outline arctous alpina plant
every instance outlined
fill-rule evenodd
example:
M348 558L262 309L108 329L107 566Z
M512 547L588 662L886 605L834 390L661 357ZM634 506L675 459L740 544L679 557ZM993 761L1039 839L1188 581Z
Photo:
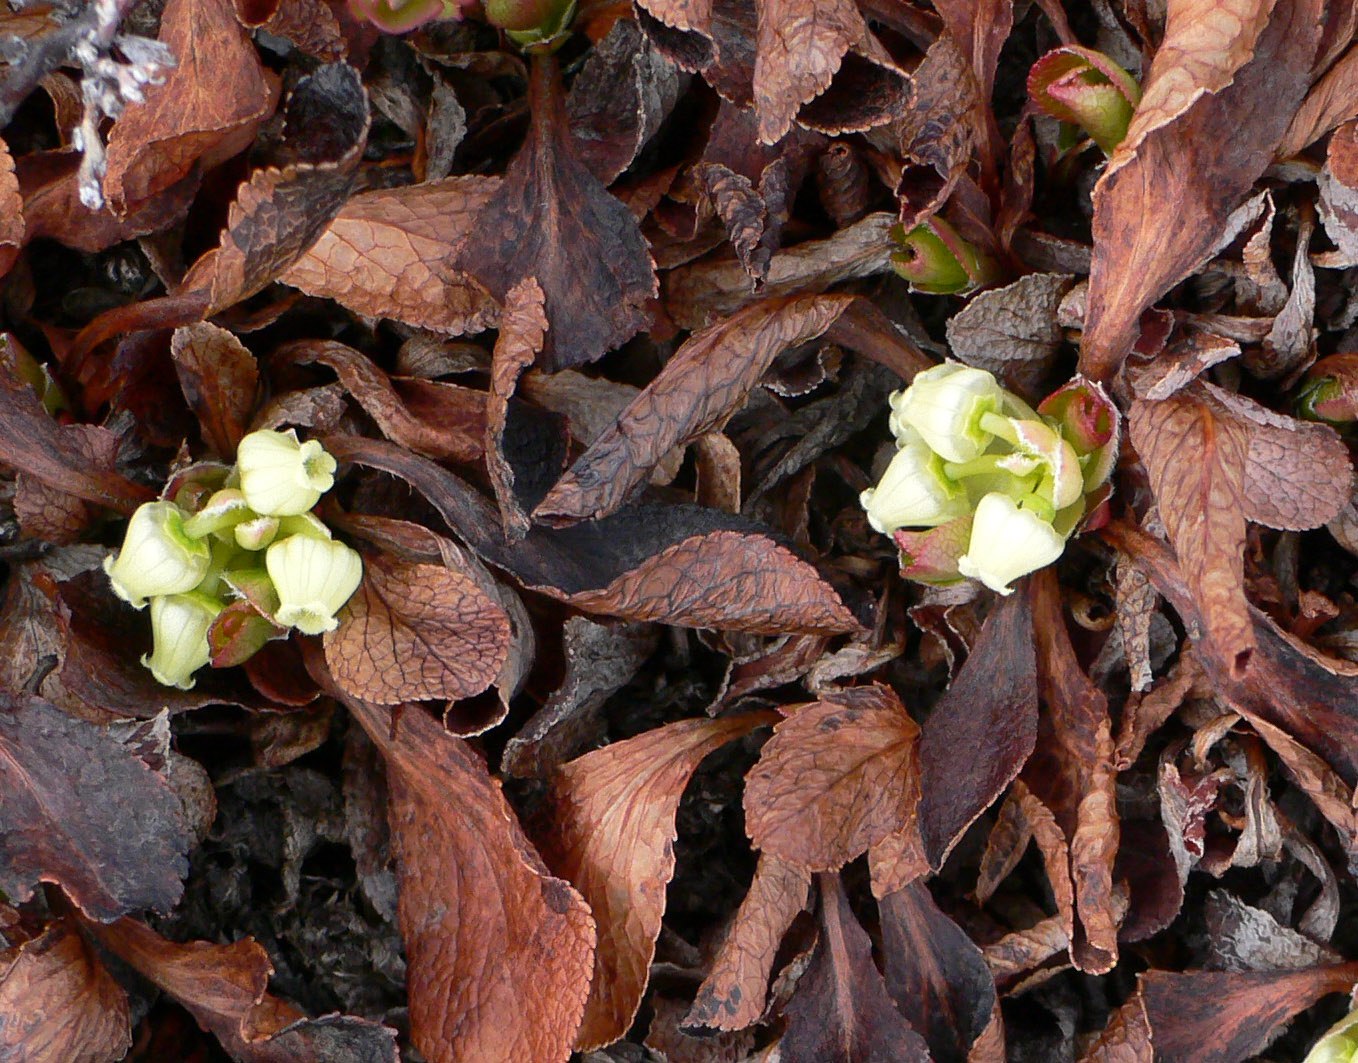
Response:
M862 493L861 502L874 529L893 536L901 550L903 575L923 582L948 583L970 576L1003 595L1011 592L1013 581L1058 559L1075 529L1103 499L1117 448L1117 412L1099 386L1078 379L1052 395L1036 410L1002 387L991 373L949 361L918 374L910 387L891 395L889 424L899 449L876 486Z
M337 614L357 588L363 574L358 552L333 538L328 527L310 511L333 484L336 461L317 441L298 441L295 432L262 431L248 433L239 443L236 467L194 466L202 475L182 478L173 498L143 504L131 517L121 550L104 562L114 593L139 609L150 603L154 650L141 661L162 684L189 690L195 672L205 665L239 664L267 640L293 628L305 634L320 634L338 627ZM226 621L239 622L231 613L246 609L266 635L245 649L222 633L220 642L231 642L230 653L217 653L217 626Z

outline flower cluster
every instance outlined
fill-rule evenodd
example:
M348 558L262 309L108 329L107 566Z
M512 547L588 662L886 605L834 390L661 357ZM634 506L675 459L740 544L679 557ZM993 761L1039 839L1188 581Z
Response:
M235 467L199 466L200 476L186 480L170 498L144 504L132 515L120 552L104 561L115 594L139 610L149 605L154 639L153 652L141 660L162 684L189 690L194 672L207 664L239 663L270 638L294 628L308 635L335 629L336 613L358 587L363 567L358 552L333 539L328 528L310 512L334 481L336 461L317 441L298 442L295 432L256 431L241 439ZM229 655L214 652L214 635L226 640L224 614L234 609L256 622L252 644L242 653L238 644Z
M1358 1009L1351 1012L1324 1034L1307 1055L1302 1063L1358 1063Z
M950 362L919 373L909 388L892 394L890 424L898 449L876 487L863 492L860 500L874 529L893 536L902 552L902 574L922 582L945 583L969 576L1006 595L1015 579L1057 560L1074 529L1102 502L1117 449L1117 413L1098 385L1077 380L1046 399L1036 412L985 371Z

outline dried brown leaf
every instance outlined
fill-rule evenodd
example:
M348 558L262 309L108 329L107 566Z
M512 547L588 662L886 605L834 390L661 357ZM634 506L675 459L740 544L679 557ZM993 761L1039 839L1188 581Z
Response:
M334 678L351 696L382 705L414 700L466 698L481 692L495 681L506 658L511 632L503 609L464 574L437 566L396 560L376 553L365 557L363 582L340 614L340 626L324 637L325 657Z
M556 871L578 888L593 912L598 929L594 982L576 1041L578 1050L586 1051L614 1041L625 1033L641 1002L665 904L665 887L674 873L675 818L684 787L704 756L773 718L767 711L726 718L682 720L590 753L560 767L553 780L554 809L548 860Z
M1057 309L1074 282L1072 277L1063 274L1031 273L1004 287L982 291L946 323L947 338L954 357L967 364L990 371L1000 377L1006 386L1032 398L1041 395L1064 335L1057 319Z
M96 507L84 500L20 471L16 477L13 501L14 511L25 534L57 544L70 544L80 540L97 513ZM67 424L59 428L63 444L86 456L88 469L115 475L120 441L114 433L100 426L83 424Z
M171 342L171 353L185 398L199 419L204 439L222 459L231 459L242 436L246 433L254 408L259 376L255 358L232 333L205 321L176 329Z
M188 868L185 854L193 841L182 817L180 800L162 778L102 728L71 718L44 700L7 695L0 702L0 836L6 840L0 855L0 889L13 901L27 900L38 881L57 883L87 915L105 922L146 907L168 912L179 899Z
M533 512L537 518L557 525L607 515L621 507L634 489L673 447L690 441L721 425L742 403L781 350L819 337L838 319L855 297L842 295L808 296L767 300L692 336L602 436L596 439Z
M1288 158L1298 153L1331 130L1352 118L1353 101L1358 91L1358 45L1348 49L1313 86L1298 109L1277 151L1278 158Z
M853 696L819 702L798 709L778 726L747 777L744 800L746 828L756 847L811 872L837 869L892 833L903 829L919 798L916 756L919 729L891 689L875 685L853 689Z
M110 1063L122 1059L132 1044L127 996L76 930L66 921L53 922L41 935L0 954L0 1059L23 1063Z
M1325 163L1317 179L1319 192L1318 211L1326 234L1339 250L1323 258L1326 266L1347 266L1358 261L1358 120L1341 125L1330 139Z
M1245 538L1244 473L1250 434L1242 424L1222 416L1198 396L1183 392L1157 402L1136 399L1128 415L1130 439L1147 467L1160 514L1207 627L1208 637L1230 663L1233 676L1243 676L1255 644L1243 583L1243 551Z
M490 389L487 399L485 446L491 482L507 538L520 539L529 530L530 522L515 493L515 473L504 452L503 445L509 412L509 404L520 375L531 365L541 349L549 324L544 310L545 296L540 286L530 277L516 284L508 293L492 357Z
M0 137L0 277L4 276L14 263L24 242L25 227L22 197L13 159L4 140Z
M291 42L308 55L326 61L334 61L343 57L349 46L333 7L324 0L233 0L237 17L243 25L251 29L260 29Z
M764 1012L769 980L780 943L795 917L805 910L810 896L810 877L806 872L767 853L761 855L751 885L681 1026L688 1030L740 1030L758 1021Z
M971 64L977 83L980 87L979 98L990 101L1000 52L1013 27L1013 0L938 0L935 7L952 37L963 50Z
M161 17L159 38L177 59L161 85L146 86L146 101L129 105L109 132L104 192L120 215L186 177L196 165L207 170L249 146L260 123L272 112L278 91L276 80L268 76L250 37L237 20L230 0L169 0Z
M470 231L479 212L501 186L500 178L461 176L423 184L365 192L348 200L310 248L278 279L309 294L333 299L356 314L394 319L413 326L453 335L478 332L494 324L499 309L487 291L467 274L448 268L447 261Z

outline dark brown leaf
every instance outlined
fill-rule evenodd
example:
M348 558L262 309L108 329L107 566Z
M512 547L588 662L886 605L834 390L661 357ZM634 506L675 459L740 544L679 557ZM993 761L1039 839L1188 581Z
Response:
M1074 281L1068 274L1032 273L1002 288L982 291L946 323L946 333L953 356L964 363L995 373L1006 386L1033 400L1042 396L1064 334L1057 320L1057 309Z
M363 582L340 614L340 627L324 636L325 658L335 680L353 697L383 705L415 700L465 698L481 692L493 683L505 661L510 635L509 622L499 604L487 596L471 578L450 569L393 559L380 553L365 557Z
M6 695L0 703L0 850L0 889L13 901L27 900L37 882L56 882L89 917L106 922L145 907L168 912L179 899L188 868L185 855L192 842L178 799L164 780L102 728L72 718L41 699Z
M96 507L86 501L20 471L16 477L13 505L15 514L25 534L57 544L69 544L79 541L97 513ZM117 476L116 468L119 445L119 438L108 430L97 425L69 424L59 428L63 445L84 454L89 471Z
M206 322L176 329L171 342L171 352L185 398L199 419L205 440L221 458L229 460L234 457L237 445L247 430L254 408L259 376L255 358L232 333Z
M747 777L744 800L746 828L756 847L807 871L836 870L906 824L919 798L916 756L919 729L894 693L885 686L856 687L842 697L803 706L778 725Z
M772 713L761 712L720 719L682 720L592 752L561 767L553 779L554 811L548 854L550 865L578 888L591 908L599 931L594 980L575 1046L583 1052L609 1043L624 1035L641 1003L665 904L665 888L674 872L675 817L685 785L705 755L773 718Z
M332 61L342 58L348 45L333 7L324 0L233 0L237 17L243 25L251 29L264 29L269 33L290 41L306 54L325 61Z
M14 161L4 140L0 137L0 277L4 276L12 266L24 242L24 228L23 200L15 170Z
M937 870L966 829L1020 772L1036 742L1038 689L1033 641L1033 615L1023 588L1001 601L989 616L966 661L922 727L919 751L921 790L919 828L930 865Z
M52 923L40 936L0 953L0 1059L23 1063L112 1063L123 1058L132 1044L127 996L76 930L64 920Z
M646 303L659 292L649 250L633 215L601 185L576 156L567 127L557 64L551 56L534 56L530 86L531 127L528 139L510 165L503 183L478 215L474 226L478 239L465 243L454 264L480 281L496 299L503 301L512 287L525 277L535 277L545 293L550 329L542 356L544 368L555 369L592 362L633 336L647 321Z
M548 324L544 309L545 296L540 286L530 277L516 284L508 293L492 358L491 385L487 400L485 446L491 482L507 538L518 540L527 533L531 523L515 495L515 473L504 452L503 445L511 399L520 376L533 362L542 347Z

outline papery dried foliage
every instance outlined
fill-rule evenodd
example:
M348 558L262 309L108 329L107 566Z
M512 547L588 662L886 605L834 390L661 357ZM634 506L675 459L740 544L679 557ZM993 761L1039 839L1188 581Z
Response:
M1212 251L1232 210L1266 168L1306 90L1319 33L1320 0L1278 0L1250 52L1231 45L1248 39L1255 18L1240 19L1237 10L1255 14L1265 7L1254 0L1241 0L1233 5L1182 3L1184 41L1205 47L1206 65L1183 76L1186 53L1167 52L1158 72L1153 65L1147 96L1162 82L1167 86L1164 107L1146 112L1145 129L1132 128L1094 193L1094 248L1087 319L1081 345L1081 371L1095 379L1106 379L1121 363L1135 342L1137 322L1143 310L1191 271ZM1187 19L1199 8L1213 12L1209 18ZM1212 90L1225 76L1231 81L1214 94Z
M15 477L14 511L25 534L56 544L70 544L79 541L95 518L99 508L84 500L21 471ZM95 425L70 424L60 426L60 436L64 446L85 456L87 472L116 475L119 440L111 431Z
M258 368L254 357L232 333L206 322L176 329L171 342L171 352L184 396L199 420L204 439L221 458L229 459L234 456L237 444L248 429L259 383Z
M185 855L192 842L178 798L165 780L102 728L72 718L39 698L5 695L0 704L0 888L13 901L27 900L39 882L57 883L87 915L104 922L146 907L168 912L179 899L188 867Z
M1037 732L1038 687L1032 632L1034 615L1022 587L999 604L989 616L968 657L922 727L919 749L921 787L919 829L930 866L938 869L965 829L992 803L1019 772L1034 748ZM966 756L959 758L957 750L967 750Z
M794 919L806 909L810 895L811 877L804 871L765 852L760 858L751 885L681 1026L690 1030L740 1030L760 1020L765 1008L769 980L780 943Z
M782 1063L859 1063L865 1059L880 1063L925 1063L931 1058L926 1042L898 1010L873 962L871 941L853 915L838 876L818 875L820 936L810 962L787 1009L787 1025L779 1046Z
M461 176L434 182L362 193L347 201L309 249L278 278L311 295L332 298L356 314L388 318L451 335L480 331L494 323L499 310L487 290L470 276L449 267L448 262L472 228L475 218L501 186L499 177Z
M486 447L488 471L507 537L520 539L528 530L530 522L515 493L515 473L505 454L504 443L511 398L520 375L531 365L542 347L549 323L544 311L545 294L534 279L528 278L511 288L507 296L499 333L492 356L491 388L487 399Z
M1009 387L1028 397L1037 397L1050 372L1063 337L1057 318L1058 307L1074 281L1068 275L1036 273L1028 275L1004 287L981 292L946 323L947 336L953 357L962 362L994 373Z
M919 779L916 761L919 729L891 689L874 684L828 700L800 707L778 726L747 777L744 802L747 833L760 850L808 871L835 870L906 825L919 799Z
M592 910L598 929L594 981L575 1045L582 1052L612 1042L625 1033L641 1002L665 904L665 888L674 872L675 815L685 786L703 758L727 742L773 720L769 712L717 719L682 720L598 750L563 765L552 779L553 809L551 835L544 841L550 866L578 888Z
M600 184L575 154L564 117L564 105L555 60L540 55L533 60L530 88L531 125L528 139L512 162L499 189L489 198L474 222L478 240L464 244L454 263L481 282L497 300L504 300L512 287L525 277L534 276L544 291L551 327L541 360L548 369L590 363L635 334L647 321L645 303L659 291L649 250L632 214Z
M188 175L197 165L206 170L249 146L259 125L271 112L278 92L276 81L267 73L250 38L236 18L230 0L170 0L161 16L160 39L177 59L163 84L147 88L145 103L131 105L117 121L109 135L107 172L103 184L104 194L121 215Z
M24 225L23 202L15 169L14 161L4 140L0 137L0 278L9 272L24 242Z
M596 940L589 906L568 883L548 874L480 756L415 705L396 714L351 698L345 701L386 759L391 798L388 813L400 885L399 914L407 958L412 1041L432 1063L477 1059L492 1063L565 1063L584 1010Z
M951 34L946 32L931 45L922 63L912 74L910 102L903 118L893 129L899 136L904 165L896 190L901 203L901 224L906 231L927 220L947 202L971 159L975 145L983 133L985 118L973 67Z
M399 560L378 553L365 558L362 584L340 613L340 627L324 636L325 658L335 681L354 697L381 705L416 700L465 698L485 690L498 676L508 651L510 628L503 609L469 577L451 569Z
M132 1044L128 998L75 928L66 920L52 923L41 935L0 953L0 1058L18 1063L110 1063L123 1058Z
M594 442L534 510L537 518L560 524L614 513L653 467L674 447L721 426L738 407L782 349L822 336L854 300L852 296L826 295L764 301L691 337L658 375L618 417L616 424Z
M251 29L263 29L273 35L287 39L308 55L327 62L342 57L346 42L335 7L324 0L233 0L237 17L243 25Z
M263 947L249 937L225 946L207 941L173 942L134 919L125 918L106 926L85 924L100 944L185 1008L204 1029L214 1034L236 1063L397 1063L394 1030L363 1019L338 1014L311 1020L292 1005L266 992L272 965Z

